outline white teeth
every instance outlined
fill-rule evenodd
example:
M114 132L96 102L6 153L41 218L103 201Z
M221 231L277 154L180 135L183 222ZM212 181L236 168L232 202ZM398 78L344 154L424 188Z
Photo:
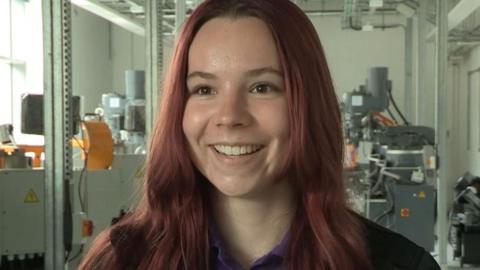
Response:
M222 145L214 145L214 148L219 152L226 155L230 156L234 156L245 155L250 154L259 150L262 147L259 145L244 145L240 146Z

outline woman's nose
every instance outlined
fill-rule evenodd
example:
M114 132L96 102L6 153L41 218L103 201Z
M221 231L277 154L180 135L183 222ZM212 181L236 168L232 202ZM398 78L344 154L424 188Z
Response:
M218 109L216 116L216 127L241 127L250 125L252 118L251 112L249 110L247 101L245 96L241 94L237 93L227 93L219 100Z

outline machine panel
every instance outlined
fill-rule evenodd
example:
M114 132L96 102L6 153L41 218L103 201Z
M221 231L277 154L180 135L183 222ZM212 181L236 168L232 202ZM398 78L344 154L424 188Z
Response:
M434 230L435 198L435 194L433 186L429 185L394 185L393 189L395 204L395 211L393 229L429 251L433 251L434 247Z
M73 243L72 258L77 253L81 245L89 244L99 232L110 226L112 219L118 217L121 210L130 211L138 201L141 194L140 190L143 166L145 155L124 154L126 155L116 155L111 169L103 170L96 170L84 172L80 182L81 170L74 171L70 193L72 198L73 232ZM41 258L45 250L45 220L44 209L45 205L44 188L44 170L13 169L11 170L0 170L0 270L4 266L9 269L22 262L29 263L35 258ZM93 222L93 236L87 239L82 234L82 222L85 218ZM81 194L84 205L83 210L80 204L79 194ZM78 257L73 263L78 263ZM78 189L80 183L82 188Z
M45 249L44 232L44 226L45 222L44 215L44 170L0 170L0 211L1 215L0 222L0 246L2 255L21 255L39 253L43 253Z

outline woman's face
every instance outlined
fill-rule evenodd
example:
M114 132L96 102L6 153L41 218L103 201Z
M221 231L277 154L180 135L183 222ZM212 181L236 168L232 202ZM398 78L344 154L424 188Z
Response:
M188 142L193 161L201 173L224 195L238 197L264 193L275 184L281 170L282 163L286 155L289 138L289 130L286 95L283 76L277 49L272 35L264 22L254 17L237 18L216 18L209 21L201 28L195 37L189 51L187 85L189 95L186 105L183 123L183 129Z

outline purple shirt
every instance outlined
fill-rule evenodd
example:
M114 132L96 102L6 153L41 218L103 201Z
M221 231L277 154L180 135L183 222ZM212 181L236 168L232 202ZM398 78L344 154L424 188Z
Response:
M211 238L210 243L211 261L210 259L211 266L211 270L247 270L242 268L232 257L228 254L217 228L213 226L210 229ZM276 270L280 270L284 269L282 265L283 261L283 256L287 246L289 238L289 233L287 233L279 244L275 248L265 255L258 259L252 264L248 270Z

